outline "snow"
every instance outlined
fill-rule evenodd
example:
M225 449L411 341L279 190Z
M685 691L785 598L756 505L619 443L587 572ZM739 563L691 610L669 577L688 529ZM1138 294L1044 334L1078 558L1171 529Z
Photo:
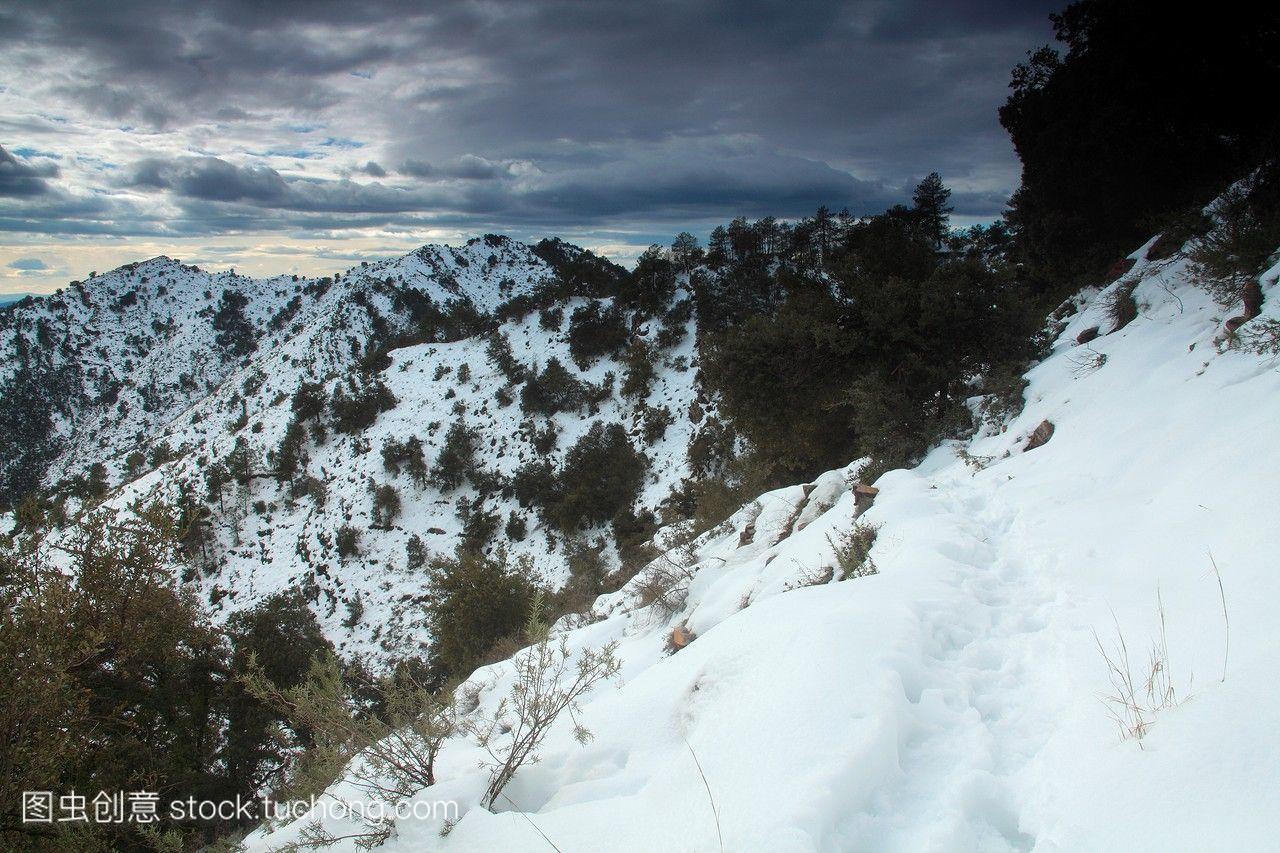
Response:
M485 782L478 748L459 735L444 746L435 786L420 799L457 799L463 814L445 837L439 819L403 820L385 851L546 850L540 831L561 850L1136 850L1273 848L1280 833L1280 690L1280 653L1274 608L1280 597L1280 494L1276 489L1280 433L1280 374L1274 361L1220 345L1222 314L1187 278L1184 259L1148 264L1139 250L1135 267L1111 288L1136 283L1137 320L1080 348L1079 331L1100 324L1108 290L1082 292L1049 355L1029 372L1025 410L1004 427L936 448L918 467L881 475L877 501L859 520L880 526L872 554L878 575L797 587L834 559L830 540L852 523L851 466L764 496L697 543L695 570L684 611L669 619L638 605L636 582L596 602L597 621L563 629L574 650L616 641L624 667L616 684L599 686L585 699L580 719L596 736L584 746L574 741L567 718L558 721L536 764L521 770L507 790L515 810L492 813L476 805ZM1157 595L1164 604L1170 671L1180 702L1157 713L1145 739L1122 738L1100 699L1112 689L1096 637L1109 644L1120 630L1139 665L1158 626ZM513 677L509 660L474 674L482 708L493 708ZM267 850L296 838L303 822L250 836L250 849ZM1024 453L1027 435L1046 418L1057 427L1048 444ZM1230 653L1223 666L1227 638L1211 556L1221 571L1230 620ZM678 623L697 636L687 647L670 654L665 640ZM1275 318L1277 267L1264 277L1265 313Z

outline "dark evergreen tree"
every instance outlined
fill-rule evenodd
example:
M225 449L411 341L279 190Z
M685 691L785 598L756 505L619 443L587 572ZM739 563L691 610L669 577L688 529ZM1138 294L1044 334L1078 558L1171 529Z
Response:
M999 115L1023 164L1022 183L1011 204L1008 220L1015 234L1018 258L1043 288L1069 289L1078 275L1100 275L1113 260L1135 249L1153 230L1152 218L1205 203L1229 181L1241 177L1277 144L1273 112L1257 108L1256 94L1280 88L1280 13L1267 4L1227 4L1206 15L1178 15L1154 0L1082 0L1051 16L1057 40L1065 47L1064 55L1044 46L1013 71L1010 96Z
M913 203L922 236L931 243L935 249L943 246L949 234L949 217L954 208L949 203L951 190L944 185L941 177L937 172L933 172L920 181L913 193Z

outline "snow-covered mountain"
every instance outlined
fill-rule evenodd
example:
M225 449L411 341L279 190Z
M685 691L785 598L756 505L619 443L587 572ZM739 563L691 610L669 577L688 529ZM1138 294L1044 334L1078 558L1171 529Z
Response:
M1280 667L1274 608L1280 592L1276 447L1280 445L1280 374L1273 360L1223 345L1223 317L1207 294L1191 284L1183 256L1150 262L1143 246L1132 269L1106 289L1084 291L1061 311L1053 350L1027 374L1026 408L1010 422L935 448L918 467L880 475L873 504L859 515L851 488L861 463L762 496L680 554L656 561L620 591L600 598L587 624L559 626L574 652L615 642L622 667L615 686L596 686L575 718L558 719L536 763L521 769L506 790L510 802L490 811L477 805L488 779L483 749L461 734L443 744L435 784L417 795L419 802L457 801L461 818L402 818L384 851L608 850L1166 850L1271 848L1280 832L1280 704L1271 681ZM874 527L873 572L841 580L835 548L856 520L862 532ZM463 693L491 712L513 683L512 660L477 671ZM268 850L298 838L308 819L250 837L251 850ZM1131 322L1115 329L1112 294L1131 288L1138 310ZM1134 676L1132 708L1107 702L1122 672ZM1276 320L1276 267L1263 277L1264 319ZM388 375L417 370L428 349L397 354ZM653 604L656 574L673 594ZM334 818L324 827L337 837L353 828ZM577 721L595 733L585 745L575 739ZM358 800L358 792L340 782L333 795Z
M591 302L609 309L608 284L622 269L556 240L532 247L491 234L460 247L428 246L395 260L361 265L329 279L248 278L229 272L212 274L164 257L110 271L45 299L0 313L0 402L13 410L0 459L13 481L24 464L45 487L86 482L95 463L105 463L105 506L122 509L141 496L187 497L212 506L200 575L187 577L224 616L287 589L302 588L338 649L371 661L416 653L427 639L419 628L423 555L452 554L464 533L464 519L482 515L501 528L511 521L525 533L508 547L555 586L564 576L566 539L511 493L510 478L522 464L544 460L555 466L594 423L621 424L649 462L636 506L652 511L688 473L687 448L699 425L691 417L697 364L686 292L675 293L664 338L656 342L663 318L630 328L630 341L650 342L653 376L641 392L623 395L624 349L575 365L567 339L572 313ZM318 385L322 399L382 387L394 398L357 431L312 430L301 444L306 469L286 483L273 476L276 455L294 417L292 397L306 383ZM455 421L474 431L473 475L456 488L443 488L387 466L383 449L416 437L427 465L434 465ZM590 395L550 414L526 411L513 370L532 375L556 359ZM238 451L243 448L246 479L207 493L207 471ZM401 507L390 524L374 522L373 490L390 486ZM356 555L339 555L339 530L354 530ZM714 407L706 400L695 409L698 421ZM583 532L589 543L608 528Z

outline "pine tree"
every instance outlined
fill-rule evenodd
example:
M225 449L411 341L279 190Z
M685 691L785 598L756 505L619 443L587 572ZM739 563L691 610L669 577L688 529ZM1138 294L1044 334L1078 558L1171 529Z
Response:
M951 190L944 185L940 175L936 172L932 172L919 182L913 193L914 210L919 222L922 235L936 248L940 248L948 236L949 215L955 209L949 205Z

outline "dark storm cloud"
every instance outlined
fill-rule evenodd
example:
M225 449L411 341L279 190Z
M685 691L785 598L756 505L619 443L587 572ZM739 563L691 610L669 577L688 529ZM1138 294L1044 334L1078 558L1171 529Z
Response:
M59 170L53 165L37 167L21 161L0 145L0 196L32 196L44 194L50 190L46 178L56 176Z
M136 163L130 183L134 186L155 189L168 189L181 196L214 201L254 201L269 204L285 197L287 187L279 173L266 166L250 166L240 167L214 157L170 159L149 158Z
M124 162L92 173L94 198L48 197L52 174L0 150L0 228L70 233L213 233L436 224L545 227L709 222L739 214L801 216L821 204L867 214L908 197L911 183L934 169L955 185L958 215L996 216L1017 177L1016 161L995 117L1013 64L1050 37L1046 15L1062 2L1000 0L720 2L709 0L539 0L375 3L127 0L102 5L0 2L0 35L12 46L0 67L51 83L30 95L51 110L4 118L0 127L44 127L43 148L79 116L117 123L137 140ZM257 160L241 139L267 132L299 140L262 146L308 163L305 173ZM156 130L186 140L186 153L147 151ZM138 199L168 202L178 217L151 212ZM310 139L309 128L324 128L326 143ZM78 140L70 137L61 153L77 154ZM221 123L224 135L209 137L210 122Z

